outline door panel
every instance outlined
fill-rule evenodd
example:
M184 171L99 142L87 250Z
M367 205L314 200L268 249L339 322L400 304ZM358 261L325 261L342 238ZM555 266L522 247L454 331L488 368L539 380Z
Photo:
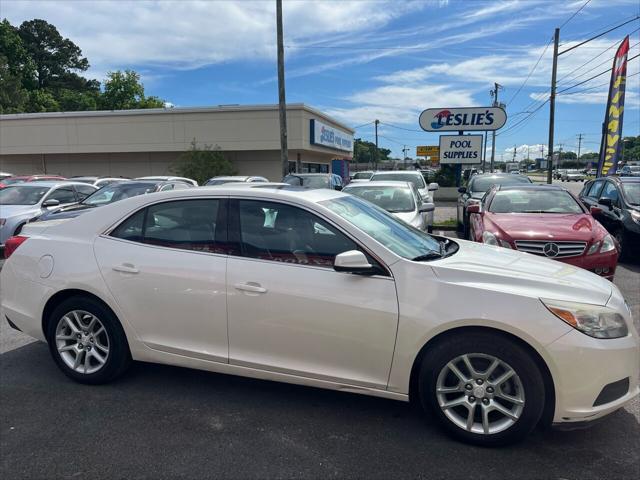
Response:
M328 269L259 260L228 257L228 299L230 363L319 378L334 379L348 383L379 387L386 386L394 348L398 317L397 302L394 282L391 278L371 277L341 273ZM243 286L248 284L264 290L260 292L245 290Z
M232 223L236 222L242 256L229 256L227 273L230 363L321 379L335 380L350 384L386 388L394 348L398 318L398 308L394 281L391 277L355 275L335 272L332 267L335 254L359 248L354 242L328 223L306 210L279 203L240 200L232 203Z

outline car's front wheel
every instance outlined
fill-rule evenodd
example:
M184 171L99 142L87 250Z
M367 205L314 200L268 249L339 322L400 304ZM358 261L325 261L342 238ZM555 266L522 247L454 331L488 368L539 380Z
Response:
M50 351L55 362L66 375L80 383L97 384L107 383L123 373L131 362L131 358L125 334L113 312L100 302L92 298L79 296L66 299L53 310L47 321L47 337Z
M481 332L474 332L454 337L449 337L438 343L423 357L419 380L419 390L421 402L424 408L432 412L444 429L455 438L470 443L487 446L510 444L521 440L531 432L542 416L545 398L544 382L540 371L532 357L523 347L501 335Z

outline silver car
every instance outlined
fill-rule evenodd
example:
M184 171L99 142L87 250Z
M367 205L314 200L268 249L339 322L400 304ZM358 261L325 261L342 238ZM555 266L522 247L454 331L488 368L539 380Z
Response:
M84 183L63 181L43 181L41 182L29 182L8 186L0 191L0 247L4 247L6 240L12 236L19 234L23 226L28 222L37 218L49 210L75 203L83 200L98 188Z
M209 186L223 185L224 184L245 182L252 183L266 183L270 181L266 178L261 176L217 176L209 179L204 185Z
M369 182L353 183L344 188L344 192L360 197L382 208L408 224L423 231L429 230L427 215L434 212L434 203L424 203L415 185L411 182L393 181L371 181Z
M407 170L403 171L391 171L377 172L371 177L370 181L408 181L414 184L417 188L424 203L433 203L433 196L432 192L439 189L439 185L436 183L430 183L427 185L421 172L416 170L415 171ZM430 227L433 225L434 213L432 212L427 215L428 219L428 224Z

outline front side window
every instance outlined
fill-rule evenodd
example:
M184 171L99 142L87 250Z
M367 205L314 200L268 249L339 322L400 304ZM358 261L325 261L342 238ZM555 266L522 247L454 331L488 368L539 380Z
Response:
M79 198L79 200L83 200L89 196L96 191L96 189L89 185L76 185L75 188Z
M615 185L611 182L606 182L605 186L601 193L600 198L610 198L614 205L618 205L619 201L619 194L617 189Z
M288 205L276 203L250 200L239 200L239 209L240 237L242 254L247 257L293 264L332 268L335 256L346 251L359 249L356 244L333 227L308 211Z
M66 187L62 187L55 190L44 200L59 200L60 204L73 203L77 201L73 188L70 186Z
M224 254L228 253L226 233L226 225L217 225L223 220L221 201L216 199L184 200L160 203L148 207L136 213L123 222L112 232L111 236L127 240L158 246L195 251Z
M587 191L585 196L587 196L593 198L598 198L602 189L604 185L604 180L595 180L590 187L591 188Z

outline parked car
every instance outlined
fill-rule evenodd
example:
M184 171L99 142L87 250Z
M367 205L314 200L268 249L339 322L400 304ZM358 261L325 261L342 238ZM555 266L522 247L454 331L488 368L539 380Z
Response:
M422 174L419 170L408 170L404 171L391 171L377 172L371 177L370 181L409 181L415 185L424 203L434 203L433 192L439 189L439 185L436 182L427 184ZM432 212L427 213L427 221L430 228L432 228L434 221L434 213Z
M0 172L0 181L4 179L9 177L13 177L14 175L10 173L6 172Z
M93 208L102 206L122 200L140 195L157 192L175 190L180 190L194 188L191 184L180 181L148 181L124 180L126 181L113 182L95 192L81 201L51 210L43 214L38 220L42 221L74 218Z
M640 177L640 165L625 165L620 171L619 175L625 177Z
M464 238L468 238L469 234L469 216L467 210L468 206L479 202L493 185L514 185L531 184L532 182L528 176L507 174L486 173L475 175L471 178L467 185L459 188L458 189L459 194L457 202L457 221L458 231L463 233Z
M341 190L343 187L343 180L339 175L335 174L311 173L293 173L284 177L283 182L293 186L300 186L312 188L324 188L336 190Z
M70 178L71 181L86 183L92 185L96 186L97 188L101 188L105 186L115 182L119 182L128 181L128 178L120 177L96 176L75 176Z
M553 179L561 180L564 174L566 173L567 169L556 169L554 170L553 171Z
M574 169L569 169L571 170L567 170L562 174L561 181L564 182L579 181L584 182L585 180L585 175L582 171Z
M590 176L596 176L597 174L597 169L593 168L592 168L588 170L587 175Z
M194 186L198 186L198 182L192 179L184 177L170 176L147 176L135 178L135 180L143 180L160 181L171 182L178 181L182 181L190 184Z
M217 189L193 189L140 196L102 207L99 215L86 214L73 221L54 223L34 237L15 236L6 245L7 259L0 274L0 306L10 325L37 339L48 342L53 359L64 374L81 383L96 384L108 382L123 374L133 359L360 393L421 404L447 432L459 439L482 445L510 444L523 438L541 422L575 426L604 417L636 399L640 391L640 342L628 307L616 285L583 269L517 251L425 234L359 197L327 189L221 187Z
M234 183L245 182L254 183L258 182L263 183L270 182L267 178L259 176L218 176L210 179L203 185L210 186L221 185L229 183Z
M587 182L579 195L580 199L589 207L596 207L600 209L593 216L617 239L621 262L632 261L640 262L640 178L634 177L623 177L609 176L595 179Z
M0 247L4 247L6 240L11 237L19 234L25 224L41 216L49 210L74 203L84 199L91 193L97 190L96 187L78 182L33 181L8 186L0 190L0 243Z
M53 175L25 175L23 176L16 176L4 178L0 181L0 189L7 187L7 186L29 182L52 181L62 181L67 179L61 176Z
M391 213L406 223L423 231L428 231L429 227L427 214L434 211L435 207L433 203L424 203L417 189L413 183L409 182L381 181L365 181L350 184L343 189L344 192L360 197Z
M470 220L470 239L477 242L508 248L543 256L589 270L610 280L614 277L618 259L618 252L613 238L576 197L562 187L547 185L495 186L490 190L482 203L469 206ZM593 215L601 209L592 206Z

